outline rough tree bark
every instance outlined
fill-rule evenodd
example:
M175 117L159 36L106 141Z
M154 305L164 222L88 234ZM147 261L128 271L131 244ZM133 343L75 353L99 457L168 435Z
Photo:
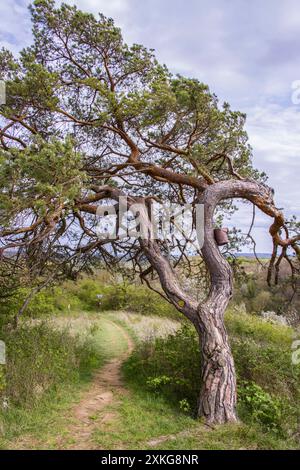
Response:
M215 191L206 190L203 197L205 219L204 220L204 244L202 250L202 254L210 275L211 286L207 300L198 307L196 320L194 324L199 336L202 366L201 385L198 403L198 417L204 417L207 423L237 422L236 405L237 396L236 391L236 379L234 363L224 322L225 311L232 294L233 275L230 265L221 254L214 238L213 214L218 200Z
M266 213L276 218L280 215L274 206L271 188L253 181L243 181L229 180L211 185L204 191L200 200L204 205L205 218L204 223L204 244L202 250L202 255L210 275L211 287L206 301L198 306L196 320L194 324L199 336L202 364L201 387L198 406L198 416L203 417L209 423L237 422L236 403L237 399L236 386L236 377L233 357L231 351L227 333L224 322L225 310L232 295L233 285L233 276L231 268L227 261L221 254L214 238L214 230L213 217L215 209L218 203L225 199L241 197L249 200L258 206Z
M236 410L236 384L234 364L224 323L224 313L232 293L232 272L230 266L220 253L213 236L213 214L216 203L210 191L204 204L205 212L205 221L204 225L205 239L202 253L211 276L211 289L206 302L199 304L183 291L169 262L162 254L156 242L152 240L151 227L146 210L140 210L140 215L143 219L143 223L149 232L150 236L140 240L141 245L148 259L157 272L164 291L171 302L193 323L199 336L202 369L201 388L199 397L198 416L204 417L207 423L218 423L233 422L237 421Z
M236 403L237 399L235 366L224 321L225 310L232 295L233 285L233 275L230 265L220 252L214 238L214 226L213 217L216 206L221 200L238 197L248 199L274 218L278 215L274 206L271 189L266 186L253 181L241 181L231 180L213 184L202 192L199 202L204 204L204 244L202 250L202 255L210 275L211 287L207 299L201 303L196 303L181 287L168 261L162 254L156 242L148 239L140 240L141 245L149 261L157 272L163 289L170 301L193 323L199 336L202 372L201 377L201 385L198 403L198 416L203 418L210 424L218 424L237 421ZM145 209L144 220L149 232L152 230Z
M208 302L200 308L199 316L199 320L195 325L198 332L200 345L202 374L201 375L201 385L198 403L198 417L204 417L206 422L210 424L233 422L237 421L236 408L236 381L234 363L224 322L224 305L228 301L223 295L223 303L217 308L212 303L210 306Z
M200 303L183 289L170 263L163 253L154 235L145 198L128 196L127 203L129 207L136 203L140 205L138 209L140 222L143 229L143 235L139 240L141 248L159 277L162 288L169 301L193 323L199 336L202 369L201 388L199 395L198 416L204 417L207 423L218 424L237 421L236 406L236 379L234 363L224 322L224 314L229 301L232 295L233 283L233 275L230 265L220 252L214 238L214 226L213 217L216 206L224 199L243 198L250 201L275 220L270 229L270 234L277 243L283 245L294 242L294 240L282 240L277 233L284 222L282 214L274 205L272 190L265 185L254 181L238 180L228 180L214 183L199 190L199 202L204 204L204 244L201 251L210 276L211 286L206 300ZM91 206L87 204L105 196L117 200L121 194L119 190L106 186L94 189L96 196L80 203L80 209L92 213L96 212L97 206Z

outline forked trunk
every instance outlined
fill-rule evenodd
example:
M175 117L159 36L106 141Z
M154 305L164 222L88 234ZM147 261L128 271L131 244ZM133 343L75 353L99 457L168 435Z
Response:
M239 197L247 199L262 209L266 213L277 219L271 227L271 234L275 237L283 222L283 216L274 206L272 191L267 187L253 181L238 180L220 181L210 185L199 192L197 202L204 204L204 244L200 236L202 256L210 275L211 287L206 300L200 304L186 292L182 288L168 259L163 254L159 245L153 236L153 230L146 207L139 210L140 214L146 222L147 231L152 235L149 239L140 238L140 244L149 261L158 274L163 289L170 302L194 324L199 335L202 358L202 378L198 409L198 415L205 418L207 423L224 423L237 421L236 408L236 381L234 363L224 323L224 314L229 301L232 295L233 281L233 272L227 260L220 252L214 236L214 213L217 206L221 201Z
M201 319L197 327L200 343L202 368L201 387L198 405L198 416L203 417L208 424L219 424L237 421L236 408L236 383L234 363L228 340L228 336L224 325L223 316L223 312L217 311L211 311L208 309L205 312L201 311Z
M187 293L182 290L180 283L176 277L174 271L167 258L163 256L160 247L156 241L141 238L140 243L151 264L156 270L159 276L161 284L168 298L173 304L180 311L194 324L199 335L202 358L202 378L198 409L198 415L205 418L207 423L218 424L237 421L236 410L236 384L234 364L224 323L224 313L232 294L233 273L228 262L220 252L214 238L213 214L220 194L208 188L205 192L202 199L205 211L204 230L204 244L202 248L202 255L210 274L211 286L209 293L205 302L201 303L195 302ZM151 234L152 227L148 220L148 214L146 208L139 209L140 214L147 223L145 225Z

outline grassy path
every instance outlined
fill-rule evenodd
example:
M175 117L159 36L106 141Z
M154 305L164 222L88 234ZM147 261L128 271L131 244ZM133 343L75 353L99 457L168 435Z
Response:
M22 425L24 432L17 432L17 436L6 436L1 441L1 448L16 449L99 449L102 447L92 441L92 434L98 429L104 430L106 425L114 416L110 408L118 405L118 397L125 395L126 391L121 379L121 366L133 349L133 343L126 330L107 317L98 315L88 321L85 316L66 319L62 317L55 320L55 326L62 328L68 327L76 333L83 331L88 323L88 329L93 328L91 343L93 349L101 359L102 366L95 370L91 380L87 383L76 386L72 385L53 392L53 400L47 409L40 406L30 412L25 412L26 417Z
M133 343L125 328L119 325L126 324L137 338L143 337L142 332L147 337L147 325L151 325L150 332L155 329L160 332L165 321L160 319L155 320L151 317L125 314L121 312L109 312L94 315L81 313L78 317L58 318L54 321L59 328L68 327L76 333L80 332L84 335L92 330L92 347L99 355L102 364L84 384L71 384L70 391L66 389L53 391L53 400L48 408L39 406L36 410L31 410L23 426L18 425L18 432L13 435L8 435L2 443L2 448L19 449L127 449L171 450L182 449L264 449L289 448L287 444L275 439L267 433L262 433L253 427L241 424L237 425L217 426L213 429L207 427L182 412L177 403L169 403L160 395L150 391L146 383L132 380L139 372L129 356L133 349Z
M91 438L93 433L96 429L105 427L106 424L114 419L114 414L109 408L116 403L118 395L126 393L121 376L121 366L124 361L132 351L133 347L133 343L127 332L121 327L115 323L104 318L101 323L101 327L94 341L99 341L98 347L102 349L102 353L108 358L110 358L104 366L94 374L92 384L82 397L79 403L70 411L74 418L74 423L68 429L63 439L58 439L57 444L57 448L62 449L99 449L99 446L95 445Z

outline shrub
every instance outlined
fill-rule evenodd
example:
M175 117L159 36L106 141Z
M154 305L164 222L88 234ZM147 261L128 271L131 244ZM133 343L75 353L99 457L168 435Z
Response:
M95 365L95 356L87 341L72 336L65 330L61 331L53 328L44 322L36 324L29 324L25 322L16 330L7 332L1 335L6 344L7 361L6 366L5 387L2 387L2 395L6 397L11 405L31 407L38 400L42 397L45 392L60 384L68 382L77 382L84 370Z
M35 317L42 315L50 315L54 313L55 309L55 303L54 290L50 288L41 291L35 295L33 299L29 304L26 310L26 316ZM13 295L4 299L1 299L0 306L1 315L8 317L8 318L16 314L21 307L27 297L30 293L30 288L19 288Z
M128 379L132 384L136 383L140 386L145 385L148 389L166 396L172 401L177 404L184 399L190 408L194 409L197 398L197 394L200 386L200 359L198 342L194 330L185 324L176 333L163 338L158 338L141 343L127 362L125 366L125 373Z
M288 328L266 323L260 319L246 314L240 316L229 311L226 321L229 332L238 378L238 400L240 413L245 422L251 423L256 422L265 430L284 434L296 429L299 417L300 399L299 387L300 375L300 367L291 364L291 345L292 331ZM200 365L198 339L195 330L191 327L185 324L176 333L164 338L159 338L141 344L128 361L125 367L125 372L128 382L134 385L142 386L155 393L165 396L178 407L182 403L192 411L196 409L197 398L200 387Z
M102 289L94 279L85 278L76 284L77 289L76 290L76 296L79 300L84 308L88 310L93 310L97 308L98 302L97 295L102 293Z
M252 301L252 308L253 312L258 313L259 313L270 305L270 301L272 297L270 292L262 289Z
M286 315L291 305L290 299L293 298L292 304L294 308L299 310L299 295L293 295L293 290L290 276L282 276L278 285L270 287L266 286L265 274L265 270L261 269L256 261L250 261L250 265L248 260L244 261L247 273L246 275L240 278L236 276L236 280L233 299L233 303L237 305L243 303L245 304L247 313L260 314L262 310L276 311L276 314ZM286 270L287 266L283 264L282 269Z
M104 291L104 297L103 308L111 309L113 310L124 309L141 314L154 315L178 319L181 317L177 310L157 293L144 286L138 285L131 285L125 283L121 284L118 284L111 286Z
M273 396L264 390L258 385L252 382L244 382L239 385L240 412L244 417L253 422L260 423L265 431L273 431L280 434L282 430L282 416L284 409L284 405L282 400Z
M103 277L101 273L93 277L84 276L76 281L66 281L62 286L47 288L38 293L30 303L25 312L24 316L35 318L50 315L56 312L62 312L86 310L88 311L99 310L103 311L108 310L127 310L141 314L154 315L179 319L181 315L172 305L162 298L159 294L140 284L130 284L126 282L113 283L109 285L103 283ZM6 299L0 299L0 312L6 320L17 313L22 304L29 293L29 289L22 288L16 291L14 295ZM99 300L98 295L104 296Z

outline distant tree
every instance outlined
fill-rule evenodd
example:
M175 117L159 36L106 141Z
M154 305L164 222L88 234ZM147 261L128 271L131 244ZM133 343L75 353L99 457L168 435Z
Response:
M299 234L290 235L283 214L274 204L273 191L265 184L266 178L251 166L251 152L244 129L245 115L232 111L227 102L221 106L208 87L197 80L173 75L155 59L153 51L139 45L127 46L112 20L101 15L97 18L65 4L56 9L54 0L36 0L31 8L34 42L15 59L9 51L2 50L0 58L1 78L6 81L7 103L1 107L0 155L1 215L1 239L3 260L8 252L29 253L35 264L53 257L75 257L83 266L96 252L108 266L124 260L131 261L143 281L155 289L152 279L158 275L163 296L193 323L199 335L202 360L202 374L198 414L211 423L236 422L236 378L233 360L224 323L224 312L232 295L233 277L230 264L220 251L214 239L214 215L234 210L233 200L239 198L249 201L272 219L270 230L275 252L270 265L270 279L274 270L278 250L287 258L287 248L292 247L299 258ZM119 197L127 195L126 209L140 202L139 220L152 232L149 210L154 200L183 204L203 203L205 212L204 243L198 263L204 263L210 279L210 286L205 296L205 285L199 281L199 295L194 295L175 268L183 264L184 270L191 261L181 242L173 239L170 247L165 241L146 237L106 240L97 237L95 215L99 205L113 201L119 211Z

